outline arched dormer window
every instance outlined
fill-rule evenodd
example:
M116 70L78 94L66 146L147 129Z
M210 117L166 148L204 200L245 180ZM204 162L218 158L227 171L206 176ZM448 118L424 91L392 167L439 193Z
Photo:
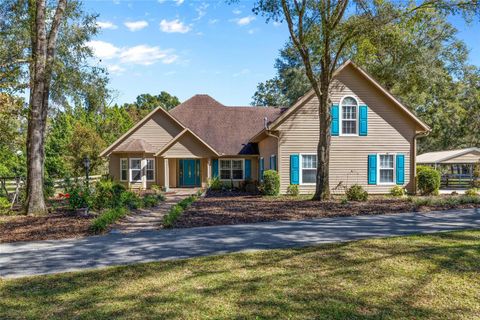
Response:
M340 113L341 117L340 125L341 135L358 135L358 109L359 105L358 100L351 96L345 96L341 101L341 109Z

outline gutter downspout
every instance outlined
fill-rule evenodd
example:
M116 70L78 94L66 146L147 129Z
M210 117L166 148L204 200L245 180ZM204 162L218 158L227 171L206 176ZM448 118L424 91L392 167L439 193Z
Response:
M264 121L264 126L265 132L267 136L272 137L277 139L277 152L276 156L277 164L277 171L280 176L280 168L281 166L279 165L280 161L280 155L279 140L279 136L276 135L272 133L271 132L269 128L268 121L268 120L265 116Z
M412 159L413 165L413 189L415 196L417 193L417 174L416 170L417 166L416 164L417 148L417 138L421 137L425 137L428 136L431 131L432 130L429 131L416 133L413 138L413 148L414 150Z

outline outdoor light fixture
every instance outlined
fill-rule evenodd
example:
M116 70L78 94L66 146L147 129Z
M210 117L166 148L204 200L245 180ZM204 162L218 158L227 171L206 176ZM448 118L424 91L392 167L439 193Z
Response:
M83 160L84 165L86 173L86 184L88 187L89 179L89 174L90 164L90 160L88 156L85 156Z

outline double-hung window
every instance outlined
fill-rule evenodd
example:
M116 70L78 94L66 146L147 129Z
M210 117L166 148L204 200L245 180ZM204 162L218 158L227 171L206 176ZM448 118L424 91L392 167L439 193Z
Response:
M123 181L127 181L128 179L128 159L124 158L120 159L120 180Z
M243 159L220 159L220 179L223 180L242 180L244 176L244 163Z
M347 96L342 100L341 105L341 131L342 135L357 135L358 111L358 103L356 99L352 97Z
M154 159L146 159L146 177L147 181L151 181L155 180L155 163Z
M301 155L301 183L304 184L316 183L317 161L317 156L315 155Z
M141 165L142 160L138 158L131 158L130 161L130 181L132 182L136 182L141 181L142 177L142 163Z
M380 184L393 184L394 182L394 171L395 166L394 159L395 158L393 154L379 154L379 180Z

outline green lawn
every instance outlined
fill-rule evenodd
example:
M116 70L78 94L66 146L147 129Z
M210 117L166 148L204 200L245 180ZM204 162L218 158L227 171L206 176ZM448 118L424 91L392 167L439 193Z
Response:
M37 319L109 319L113 318L136 319L220 319L228 318L243 319L366 319L472 319L480 317L480 230L451 233L362 241L297 249L265 251L111 268L94 271L0 281L0 319L26 318Z

